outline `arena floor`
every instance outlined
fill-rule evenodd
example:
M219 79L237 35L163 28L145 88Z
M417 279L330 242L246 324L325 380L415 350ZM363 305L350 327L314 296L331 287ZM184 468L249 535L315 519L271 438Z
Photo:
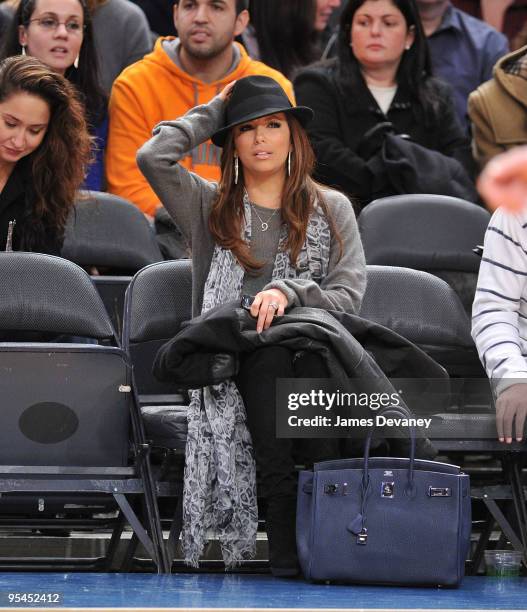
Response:
M456 589L321 585L310 584L300 580L275 579L269 575L237 574L176 574L160 576L152 574L34 573L17 573L0 573L0 610L10 610L14 608L53 609L82 609L193 610L299 610L347 610L351 611L412 610L527 610L527 578L503 578L467 577L460 588ZM41 595L38 606L27 604L29 594ZM43 595L54 596L52 605L44 603ZM25 593L25 602L20 600Z

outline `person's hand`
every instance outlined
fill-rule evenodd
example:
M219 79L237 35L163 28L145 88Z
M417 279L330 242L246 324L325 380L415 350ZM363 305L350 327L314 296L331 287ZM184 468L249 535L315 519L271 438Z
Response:
M237 81L233 81L224 87L224 89L217 96L225 102L230 96L233 88L236 82Z
M523 438L524 427L527 415L527 383L519 383L513 385L500 394L496 402L496 423L499 441L509 444L512 442L513 430L513 421L515 426L516 441L521 442Z
M250 313L253 317L257 318L257 332L259 333L269 328L275 316L282 316L288 304L287 298L283 292L277 289L268 289L257 294L251 306Z
M478 179L477 188L489 207L493 209L501 206L512 211L518 211L527 206L527 146L522 146L511 150L497 156L488 163Z

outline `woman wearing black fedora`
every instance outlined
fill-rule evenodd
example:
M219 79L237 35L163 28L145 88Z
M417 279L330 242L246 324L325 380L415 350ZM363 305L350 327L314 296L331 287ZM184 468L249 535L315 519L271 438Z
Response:
M318 185L311 178L314 156L304 129L313 112L305 107L293 107L280 85L268 77L250 76L227 87L207 105L196 107L179 119L158 124L151 139L138 151L138 164L190 245L193 267L193 317L246 294L255 296L249 310L256 320L256 331L262 333L291 306L303 306L358 313L366 282L364 257L353 209L346 196ZM268 346L243 355L237 380L192 392L185 469L183 548L187 562L196 565L210 526L219 531L224 559L231 566L253 554L257 523L254 453L259 472L259 495L267 501L266 514L271 568L275 575L295 575L298 571L295 536L296 484L293 440L275 437L275 380L279 377L330 377L322 360L315 354L296 355L282 346ZM209 138L223 149L221 161L222 177L218 184L204 180L176 163ZM328 458L332 454L331 443L315 439L312 459ZM220 494L209 494L215 482L226 482L234 474L235 486L225 486ZM214 455L214 467L206 462Z

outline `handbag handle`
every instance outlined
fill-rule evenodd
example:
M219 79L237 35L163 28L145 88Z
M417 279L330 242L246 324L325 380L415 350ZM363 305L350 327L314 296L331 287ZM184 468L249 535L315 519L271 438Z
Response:
M365 441L363 470L361 486L360 513L355 516L347 527L349 531L357 536L357 544L362 545L366 545L368 540L367 517L367 503L370 492L369 459L371 442L373 434L373 427L371 427L368 433ZM414 475L415 443L415 429L412 425L410 428L410 460L408 472L408 481L405 490L409 495L414 493L413 479ZM411 418L411 413L403 406L385 408L377 413L379 415L394 415L405 418Z
M374 429L372 426L368 433L365 441L364 452L363 477L363 492L365 493L369 485L369 459L371 443ZM413 489L414 470L415 450L415 427L410 426L409 439L410 437L410 460L408 472L408 480L407 487L411 492ZM390 407L383 409L376 414L380 416L391 415L411 419L411 413L404 407L398 406L396 407Z

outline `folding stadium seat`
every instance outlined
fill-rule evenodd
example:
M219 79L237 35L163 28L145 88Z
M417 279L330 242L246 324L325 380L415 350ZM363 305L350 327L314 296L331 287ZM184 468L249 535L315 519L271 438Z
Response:
M480 260L473 252L474 247L482 243L490 217L489 212L472 203L456 198L440 195L415 194L388 197L377 200L366 206L360 214L358 222L368 264L398 266L427 271L447 281L458 294L466 311L470 312L474 297Z
M86 268L96 267L100 274L92 277L117 331L121 333L124 294L132 275L138 270L145 266L163 259L157 244L154 232L142 212L128 201L113 195L101 192L84 192L77 202L67 225L62 256Z
M132 382L132 370L126 354L121 349L104 306L87 273L78 266L62 258L33 253L0 252L0 387L2 391L2 410L0 416L0 525L7 529L80 529L111 528L113 532L105 559L92 559L90 567L108 568L112 565L126 520L161 572L168 571L149 460L149 452ZM103 512L119 510L116 519L97 520L101 498L105 500ZM74 564L72 559L46 561L46 568ZM39 562L37 556L20 562L22 567L35 567ZM83 343L82 339L92 339L97 343ZM14 567L14 560L1 560Z
M432 415L432 424L428 434L437 449L442 453L460 453L491 454L501 459L506 486L484 486L472 491L473 497L483 501L491 515L473 558L476 570L479 565L494 522L498 523L508 540L527 557L527 519L526 500L521 477L522 458L527 446L525 442L505 446L496 439L495 411L489 384L470 334L470 321L456 293L447 283L429 273L400 267L368 265L368 283L361 310L361 316L390 328L413 342L443 366L450 375L452 387L451 401L446 411ZM495 500L513 500L519 534L513 528Z
M176 385L157 381L152 374L152 364L158 349L167 341L177 334L183 322L191 319L191 300L192 294L191 261L182 259L155 263L140 270L132 279L126 292L123 331L123 348L128 354L133 365L133 371L147 437L155 448L160 449L163 458L157 479L163 481L168 474L180 484L176 496L178 501L171 526L168 543L169 558L173 559L177 540L181 529L182 495L182 474L174 471L174 465L183 461L187 429L187 420L186 416L188 401L186 393L182 394Z

